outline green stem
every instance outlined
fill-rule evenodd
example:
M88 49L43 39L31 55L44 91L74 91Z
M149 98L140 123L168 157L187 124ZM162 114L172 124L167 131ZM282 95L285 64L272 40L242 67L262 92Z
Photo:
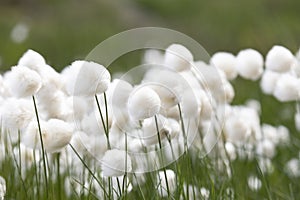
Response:
M111 149L111 146L109 141L108 126L108 119L107 106L106 95L104 95L105 102L106 112L106 122L105 121L103 116L99 102L97 95L95 95L95 98L98 110L99 111L102 124L107 140L107 148L110 149ZM104 124L106 123L106 125Z
M127 148L128 150L127 141L127 134L125 131L125 173L123 177L122 190L122 194L124 194L124 199L126 200L127 194L127 180L126 182L127 176ZM126 183L126 187L125 185Z
M159 129L158 124L157 117L155 114L154 119L155 117L155 122L156 126L158 139L161 156L162 162L163 164L163 157L162 153L161 149L162 151L162 146L161 142ZM167 189L168 197L170 197L170 193L168 181L167 176L166 169L164 166L163 169L166 185Z
M101 183L95 175L84 161L73 146L71 145L73 144L69 144L71 148L74 152L76 155L80 160L84 166L96 181L99 185L103 191L106 196L109 197L109 196L105 189Z
M48 198L48 185L47 174L47 170L45 154L44 146L42 137L42 133L40 123L37 107L35 98L33 95L32 97L34 105L35 113L37 119L39 134L40 140L42 151L43 164L44 170L45 182L46 194L47 200Z
M184 123L182 114L182 110L180 105L178 102L179 116L180 114L181 128L183 133L184 139L184 153L187 153L188 148L187 141L187 137L186 135Z
M57 182L58 196L58 200L59 200L63 199L61 197L61 184L60 169L60 153L57 153L56 157L57 173Z

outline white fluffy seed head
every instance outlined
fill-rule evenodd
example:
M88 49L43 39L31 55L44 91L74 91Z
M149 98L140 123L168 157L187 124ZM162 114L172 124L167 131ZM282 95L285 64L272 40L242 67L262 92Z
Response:
M279 140L279 144L283 144L284 145L289 143L290 141L290 134L288 128L284 126L281 125L277 127L277 132Z
M285 168L286 173L291 177L295 177L296 178L300 177L300 161L298 159L294 158L290 160L286 163Z
M183 116L189 118L197 118L200 113L201 109L201 102L200 98L197 98L195 93L192 91L186 90L182 95L180 105L181 103L182 112Z
M248 186L251 190L256 191L257 191L262 187L262 183L260 179L258 177L254 176L249 176L248 179Z
M213 114L214 110L213 111L212 99L211 95L206 93L207 92L202 91L200 94L201 103L202 105L200 113L200 118L203 120L210 120Z
M211 65L215 66L224 72L228 80L232 80L236 78L238 74L237 72L236 65L236 59L234 55L230 53L226 52L217 52L212 56L210 61Z
M180 100L180 95L185 90L183 89L188 87L188 86L186 82L180 74L176 72L169 70L161 68L157 69L152 69L148 71L147 72L143 78L143 83L149 84L149 88L150 87L159 95L161 102L162 107L167 108L169 108L175 105L177 105Z
M300 94L300 79L298 79L295 77L289 74L282 74L278 79L275 86L274 91L274 95L278 100L282 102L293 101L299 100Z
M245 103L245 104L248 108L253 109L258 113L260 114L261 112L261 107L262 109L261 105L260 101L259 101L255 99L248 99Z
M43 121L42 120L40 125L41 129L42 138L44 146L46 152L51 153L58 152L67 145L70 141L72 137L73 131L73 127L69 124L61 120L55 119L51 119L47 122ZM22 139L22 143L28 147L33 149L37 148L41 148L40 138L38 124L34 121L32 121L28 126Z
M132 119L136 120L140 120L148 118L153 116L159 112L161 106L161 102L159 97L157 93L153 90L150 88L146 86L141 86L134 89L129 96L127 105L129 114Z
M157 128L156 125L155 119L154 117L145 119L142 125L143 125L141 134L140 136L142 140L146 147L147 146L157 144L159 143L157 134L158 130L159 130L160 138L161 141L165 139L167 137L171 137L172 128L171 127L168 122L168 119L167 119L161 115L157 115L156 120L157 118Z
M210 198L210 192L207 188L203 187L201 187L200 190L201 197L205 200L209 200Z
M166 50L164 58L164 65L167 67L172 69L176 71L182 71L190 69L191 65L190 62L194 61L193 60L193 56L191 52L185 47L179 44L171 44Z
M66 86L68 93L74 95L78 95L89 96L105 92L108 88L111 78L109 71L103 66L99 64L94 62L82 61L76 61L72 63L72 65L68 68L70 69L65 70L63 74L64 74L66 78L66 82L67 86Z
M271 94L273 93L278 79L279 79L280 75L280 73L269 70L265 70L265 71L262 76L261 83L260 81L260 86L262 90L265 94Z
M294 59L295 59L293 54L286 48L282 46L274 45L268 53L266 57L265 65L267 69L278 72L285 72L289 71L293 63Z
M275 144L278 144L279 142L279 133L278 135L276 127L270 126L272 125L264 124L262 126L262 132L265 139L269 140Z
M130 172L132 169L131 159L129 155L124 151L122 151L117 149L114 149L106 151L102 159L101 167L103 176L108 177L110 177L121 176L125 174L125 172Z
M230 159L231 160L235 160L237 158L236 149L234 145L230 142L226 142L225 144L225 148L228 155Z
M46 65L45 59L44 59L42 55L41 55L37 52L30 49L29 50L25 52L21 58L19 59L18 64L19 65L25 66L33 70L38 71L41 66Z
M236 64L237 70L240 76L246 79L252 80L254 81L258 79L261 75L263 72L263 58L261 54L257 51L253 49L246 49L239 52L236 58Z
M19 99L9 98L1 105L0 110L1 118L3 127L6 129L15 130L20 130L24 129L35 116L34 111L34 109L32 101L25 99Z
M39 74L36 72L26 67L22 66L14 66L16 67L12 67L11 71L6 75L5 79L12 95L19 98L20 97L24 97L31 96L37 93L40 88L41 88L42 84L42 80Z
M235 92L233 87L230 82L226 82L223 84L225 95L225 100L227 103L231 103L235 96Z
M164 171L159 171L157 178L158 189L157 187L158 192L161 197L166 197L168 196L168 192L167 188L169 188L169 192L172 193L176 190L176 175L173 170L167 169L165 172L166 172L166 176L164 172Z
M163 62L164 57L162 53L158 50L154 49L148 49L150 50L146 50L146 51L143 58L143 63L152 64L162 64Z
M110 85L109 86L107 93L108 98L108 102L115 108L121 109L125 109L127 105L128 97L129 97L130 93L133 89L132 85L128 82L120 79L114 79Z
M242 143L249 137L251 133L251 129L248 123L243 120L240 116L232 116L228 118L227 119L225 123L224 130L226 137L227 141L232 143L234 144L238 144Z
M261 141L257 144L256 151L256 153L261 156L269 158L273 158L275 155L276 151L274 143L267 139L265 139Z

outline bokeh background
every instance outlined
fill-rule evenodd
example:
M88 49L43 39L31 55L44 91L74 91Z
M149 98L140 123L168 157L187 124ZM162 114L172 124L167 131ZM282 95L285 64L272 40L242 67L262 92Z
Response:
M32 49L42 54L50 65L59 71L77 59L82 59L99 43L109 37L122 31L138 27L155 26L173 29L181 32L191 37L200 43L211 55L218 51L228 51L236 54L244 48L253 48L259 51L265 56L271 47L276 44L282 45L290 49L293 53L297 52L300 46L300 0L250 0L246 1L234 0L121 0L6 0L0 0L0 74L7 70L12 66L16 65L19 58L27 49ZM239 78L232 82L237 96L232 104L240 104L251 98L259 100L262 106L261 117L262 123L268 123L274 125L282 124L288 127L291 133L291 146L279 149L274 163L276 170L275 179L270 180L277 191L287 193L294 190L299 196L299 179L287 179L282 170L286 162L293 157L299 157L300 133L295 130L294 121L294 115L296 111L295 103L281 103L270 96L263 95L259 87L259 82L246 81ZM122 70L127 69L134 65L140 57L130 56L116 63L116 70ZM242 165L244 170L236 171L238 177L245 176L246 171L250 170L254 166ZM244 191L244 184L239 184L239 191Z
M53 67L59 70L69 64L75 59L82 58L100 42L115 34L128 29L146 26L158 26L173 29L184 33L198 41L210 54L221 50L235 53L244 48L254 48L265 54L275 44L280 44L286 46L294 52L298 50L300 43L300 0L253 0L249 1L229 0L224 1L182 0L74 0L0 0L0 70L3 71L16 64L18 59L26 50L30 48L40 52Z

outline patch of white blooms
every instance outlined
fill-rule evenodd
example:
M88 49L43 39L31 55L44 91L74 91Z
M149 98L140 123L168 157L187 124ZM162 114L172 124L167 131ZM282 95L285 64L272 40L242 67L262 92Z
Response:
M8 138L15 146L19 141L21 150L15 149L11 151L22 163L22 168L30 167L33 162L40 162L41 134L45 151L49 157L60 151L61 171L71 170L65 184L68 195L71 185L78 194L83 186L74 180L81 180L86 188L94 188L100 200L106 195L102 188L97 188L96 180L89 181L82 173L83 167L78 155L91 164L93 170L100 170L101 178L105 181L113 176L114 198L121 196L118 184L124 182L129 193L133 187L125 175L130 172L147 172L163 165L162 160L172 163L188 148L199 158L205 155L215 158L219 170L224 170L231 176L229 161L239 159L257 160L263 173L272 172L272 160L276 155L278 146L288 145L290 139L289 130L282 125L274 126L260 122L261 106L258 101L252 100L242 105L232 105L235 95L234 89L230 82L239 77L253 81L259 81L263 93L273 96L281 102L298 101L300 93L300 58L294 55L285 47L275 46L269 51L265 59L259 52L253 49L242 50L236 55L226 52L216 52L208 63L194 59L193 54L185 47L179 44L172 44L163 52L152 50L147 51L143 61L152 66L145 72L140 83L132 84L126 80L116 79L111 80L111 74L102 64L89 61L79 60L73 62L59 73L46 62L42 55L29 49L12 69L0 76L0 114L1 124L0 147L0 163L6 156L1 154L2 149L12 148L12 144L5 144L2 138ZM158 194L162 197L167 197L176 191L178 177L174 171L167 169L156 174ZM285 168L291 176L299 176L299 161L291 160ZM250 189L256 191L260 189L262 183L257 177L249 176L248 183ZM202 186L192 195L209 200L210 191ZM298 111L295 115L295 125L300 131L300 115ZM36 107L40 120L38 125L32 96L36 101ZM189 193L196 187L188 184L184 192ZM148 152L147 160L136 156ZM5 193L5 187L0 184L0 196Z

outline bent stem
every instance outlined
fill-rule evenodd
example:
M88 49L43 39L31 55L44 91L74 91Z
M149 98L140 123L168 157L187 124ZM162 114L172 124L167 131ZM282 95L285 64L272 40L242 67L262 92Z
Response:
M159 129L157 120L157 116L155 114L154 119L155 117L155 122L156 126L158 139L159 145L160 150L161 150L162 150L162 146L161 142ZM167 176L166 169L167 168L163 167L163 170L166 183L167 191L168 195L168 199L170 197L170 193L168 181ZM163 164L163 156L161 151L160 151L161 155L162 162Z
M182 114L182 110L180 105L178 102L177 106L178 104L179 116L180 114L181 128L183 133L184 139L184 153L187 153L188 148L187 141L187 137L186 135L184 123Z
M34 105L35 113L38 125L39 135L42 151L43 164L45 180L46 195L48 199L48 188L47 171L46 160L44 146L42 137L42 133L40 123L37 107L35 98L33 95L32 97Z
M106 111L106 122L105 122L102 111L101 110L101 109L97 95L95 93L95 98L98 110L99 111L102 124L107 140L107 148L110 149L111 149L110 143L109 141L109 137L108 122L108 110L107 106L108 108L106 95L104 92L105 107Z
M127 190L127 180L126 182L127 176L127 152L128 148L127 143L127 134L125 131L125 173L123 177L122 190L122 194L124 194L124 199L126 200Z
M73 146L73 145L69 143L69 145L73 151L82 163L84 166L96 181L103 191L105 195L105 196L109 198L109 194L106 191L106 190L102 184L96 176L92 171L90 168L85 162L82 157L81 157Z

